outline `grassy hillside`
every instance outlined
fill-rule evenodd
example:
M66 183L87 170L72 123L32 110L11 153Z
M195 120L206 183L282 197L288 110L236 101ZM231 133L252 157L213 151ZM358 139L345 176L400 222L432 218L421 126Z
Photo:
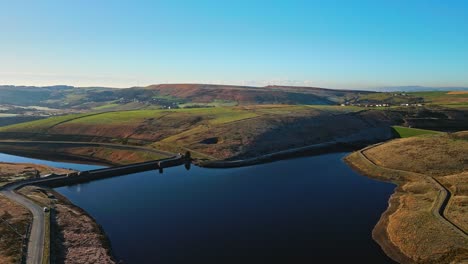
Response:
M413 104L424 103L424 99L418 96L406 93L395 93L383 92L380 93L361 94L355 98L349 101L350 103L357 104L380 104L385 103L394 106L398 106L402 104Z
M209 106L213 107L260 104L319 105L335 105L347 102L351 104L369 104L384 103L393 105L421 103L437 104L452 107L466 107L468 103L468 95L467 91L447 92L438 91L432 92L393 93L386 92L382 93L366 91L329 89L312 87L278 86L255 87L247 86L197 84L162 84L145 87L135 87L123 89L117 89L98 87L77 88L70 86L33 87L19 86L0 86L0 104L23 106L38 106L62 109L89 110L123 110L155 108L203 107Z
M333 140L337 137L344 137L373 128L388 128L395 118L382 111L368 111L360 112L361 108L347 107L325 106L258 105L256 106L204 108L166 110L139 110L86 114L68 115L3 127L0 128L3 138L20 138L50 140L101 141L117 143L136 143L176 152L191 150L203 157L219 159L244 156L254 156L259 154Z
M431 92L420 92L408 93L414 96L423 98L426 103L439 105L456 108L468 108L468 91L454 91L450 92L444 91L433 91Z
M354 97L359 94L368 94L373 92L345 90L338 90L310 87L299 87L277 86L259 87L224 85L192 84L163 84L144 87L137 87L122 89L117 89L97 87L79 88L68 86L35 87L15 86L0 86L0 104L8 104L22 106L29 106L33 105L64 109L99 110L124 110L153 107L168 108L211 106L229 106L259 104L297 104L320 105L335 105L341 102L346 98Z
M209 103L217 101L230 102L235 102L240 105L247 104L298 104L321 105L331 105L343 102L346 97L352 97L358 94L369 94L374 92L363 91L343 90L339 90L309 87L274 86L260 87L221 85L193 84L163 84L159 85L154 85L146 87L146 89L153 91L160 96L169 96L172 98L179 98L187 101L199 103Z
M434 109L422 107L402 108L389 108L381 110L350 106L304 105L274 105L264 104L227 107L168 109L150 109L88 113L59 116L8 126L0 127L0 131L2 139L31 139L35 140L90 141L143 145L174 152L184 152L189 149L198 156L213 159L243 158L256 156L287 149L330 141L338 139L355 142L373 142L390 138L392 134L391 125L410 125L417 128L419 123L423 129L425 125L442 129L449 123L451 130L461 130L468 125L468 112L456 110ZM403 136L417 134L422 131L403 131L399 128Z

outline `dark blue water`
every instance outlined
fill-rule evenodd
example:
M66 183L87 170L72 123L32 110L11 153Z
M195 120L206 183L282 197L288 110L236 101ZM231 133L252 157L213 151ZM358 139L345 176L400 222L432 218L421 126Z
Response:
M188 172L182 166L165 170L163 174L153 171L96 181L80 185L58 188L59 192L90 213L103 227L111 241L116 257L126 263L256 263L391 263L371 237L371 231L386 207L388 199L394 189L393 185L371 180L354 172L342 162L345 152L287 160L243 168L227 169L207 169L194 167Z

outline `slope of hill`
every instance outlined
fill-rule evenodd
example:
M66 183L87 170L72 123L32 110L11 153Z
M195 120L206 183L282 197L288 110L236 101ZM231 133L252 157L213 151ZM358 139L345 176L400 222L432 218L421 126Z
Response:
M239 105L252 104L299 104L322 105L333 105L344 101L345 98L356 96L359 94L368 94L373 92L346 90L338 90L310 87L274 86L258 87L223 85L191 84L162 84L145 87L158 93L158 95L169 96L193 102L206 103L212 102L216 100L231 101L237 102Z
M356 140L365 140L386 139L392 135L389 125L399 116L381 111L369 111L359 112L359 108L334 106L298 106L276 105L259 105L255 106L205 108L166 110L141 110L71 115L49 118L0 128L2 139L64 140L71 141L94 141L152 146L161 149L182 153L187 148L214 159L221 159L246 157L275 151L333 140L339 137L345 137L355 134L360 134ZM381 134L373 132L373 128L387 131Z
M153 110L139 110L89 113L60 116L8 126L0 127L0 134L3 139L54 140L92 142L102 142L143 145L174 152L183 152L189 149L211 159L242 159L293 148L337 140L354 143L373 142L393 137L391 125L401 125L416 120L423 125L422 120L431 120L431 125L441 124L440 130L450 121L452 131L467 129L468 111L427 109L422 107L380 110L355 107L292 105L248 105L250 106Z
M438 87L418 86L390 86L388 87L380 87L372 89L375 91L396 92L414 92L435 91L468 91L468 87Z
M422 98L426 103L440 105L452 108L468 108L468 91L457 91L453 90L451 91L433 91L419 92L409 93L409 95L416 97Z
M35 87L17 86L0 86L0 104L6 104L22 106L40 106L53 108L86 109L113 108L134 103L133 109L151 105L165 107L178 107L182 104L193 103L203 104L224 103L230 103L236 105L265 104L300 104L323 105L334 105L344 101L345 97L353 97L359 94L368 94L373 92L337 90L308 87L296 87L276 86L258 87L223 85L193 84L162 84L145 87L136 87L121 89L94 87L79 88L68 86Z

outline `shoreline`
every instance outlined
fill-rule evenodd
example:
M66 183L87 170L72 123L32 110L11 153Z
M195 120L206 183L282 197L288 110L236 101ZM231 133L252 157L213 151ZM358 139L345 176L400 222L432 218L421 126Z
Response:
M68 248L71 243L80 243L72 238L66 239L63 232L73 232L73 230L67 229L69 222L77 219L86 220L85 223L93 225L91 229L84 229L85 233L79 232L77 234L87 236L85 243L89 243L89 239L97 239L100 245L95 244L91 247L87 245L87 250L94 249L95 253L103 251L111 261L111 263L117 263L115 255L113 251L110 239L100 224L87 211L71 202L68 198L64 196L52 188L34 185L27 185L19 188L16 192L26 198L43 207L54 203L50 210L50 233L49 247L50 249L50 259L56 261L59 259L67 260ZM73 215L63 216L61 221L66 221L66 223L59 223L59 217L66 212L73 212ZM39 197L33 193L39 192L47 197ZM37 196L34 199L30 196Z
M198 159L193 159L191 163L199 167L210 168L230 168L243 167L267 163L281 160L285 160L299 157L320 155L329 153L354 151L368 145L368 143L362 143L326 142L302 147L289 149L250 158L234 160L216 160L206 161ZM46 152L34 149L6 149L2 146L4 142L0 142L0 153L25 157L52 161L76 163L81 164L88 164L106 166L117 166L123 164L94 157L87 157L78 155L74 155L67 152L62 152L56 151ZM135 163L144 162L147 160L136 160Z
M348 144L341 142L328 142L304 147L287 150L248 159L244 160L230 161L216 161L204 164L195 164L198 166L210 168L231 168L243 166L249 166L305 156L314 155L319 155L343 151L350 151L355 150L361 147L356 144ZM395 195L395 191L389 199L389 206L386 211L382 214L380 219L374 227L372 234L373 239L379 244L384 251L386 255L393 259L406 264L408 259L405 255L401 254L396 246L390 243L385 243L389 241L384 222L391 213L389 210L392 206L391 202ZM87 161L93 162L91 164L109 165L109 163L102 162L91 158L85 161L79 157L73 156L66 153L59 153L56 155L47 155L45 159L56 158L54 159L70 162L76 162L75 158L88 165ZM101 232L108 240L108 249L110 253L114 260L115 258L110 241L107 235L100 225L83 209L72 203L65 197L66 200L73 206L78 208L94 221L99 227ZM20 150L18 151L8 151L14 155L15 154L32 157L39 157L37 153ZM342 159L347 165L354 169L356 168L346 160L346 157ZM46 188L52 192L57 193L53 188ZM374 180L385 181L381 179L370 177ZM364 176L368 176L363 172L359 172ZM399 205L393 206L395 210Z
M456 230L450 226L451 222L444 217L441 212L443 204L447 202L446 198L437 186L433 186L432 177L420 173L398 169L383 167L366 156L365 151L378 147L386 142L372 145L348 155L344 160L349 166L360 174L374 180L387 182L397 185L388 201L388 207L382 215L372 231L372 236L388 257L400 263L431 263L435 261L439 263L454 263L463 259L467 256L467 241L465 237L456 234L461 230ZM445 247L439 248L439 243L427 244L423 247L411 243L406 239L408 235L413 236L413 240L418 241L426 239L430 236L438 235L441 241L446 241ZM422 203L426 202L426 209L417 210L411 209L411 205L417 203L419 198ZM426 191L415 189L418 184L426 184ZM429 195L418 198L419 193ZM408 222L412 219L417 222Z
M319 155L336 152L349 151L355 150L359 148L354 145L338 142L324 142L326 143L321 143L303 147L289 149L276 152L254 157L244 159L232 160L221 160L211 161L196 163L197 166L208 168L230 168L243 167L283 160L306 156Z
M118 263L115 254L113 250L111 241L109 237L101 225L97 222L95 218L85 210L72 202L69 199L53 189L54 188L45 188L56 196L62 203L66 203L67 204L81 213L92 220L93 222L97 227L98 231L97 233L102 236L101 242L102 242L103 247L114 262Z
M387 256L397 263L413 263L413 261L402 252L400 250L391 240L387 231L387 227L389 222L389 218L392 214L396 212L400 204L399 202L398 191L401 185L399 182L386 179L373 175L360 168L349 160L348 157L354 153L351 154L343 158L343 161L351 168L356 171L361 175L368 178L378 181L389 183L396 185L393 192L389 198L388 205L386 209L381 215L378 221L375 225L372 231L372 236L373 240L377 243Z

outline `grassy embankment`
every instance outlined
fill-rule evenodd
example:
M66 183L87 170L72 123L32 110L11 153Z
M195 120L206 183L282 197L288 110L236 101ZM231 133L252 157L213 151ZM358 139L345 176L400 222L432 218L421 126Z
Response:
M362 151L353 153L345 158L348 163L363 174L375 179L392 182L398 185L389 202L389 206L374 229L373 236L389 256L402 263L457 263L468 258L468 241L463 232L468 232L468 222L466 216L468 209L468 174L466 164L468 164L468 132L460 132L453 134L423 135L407 138L397 139ZM451 197L443 214L448 221L438 217L438 208L442 203L442 191L433 179L437 180L449 190Z

